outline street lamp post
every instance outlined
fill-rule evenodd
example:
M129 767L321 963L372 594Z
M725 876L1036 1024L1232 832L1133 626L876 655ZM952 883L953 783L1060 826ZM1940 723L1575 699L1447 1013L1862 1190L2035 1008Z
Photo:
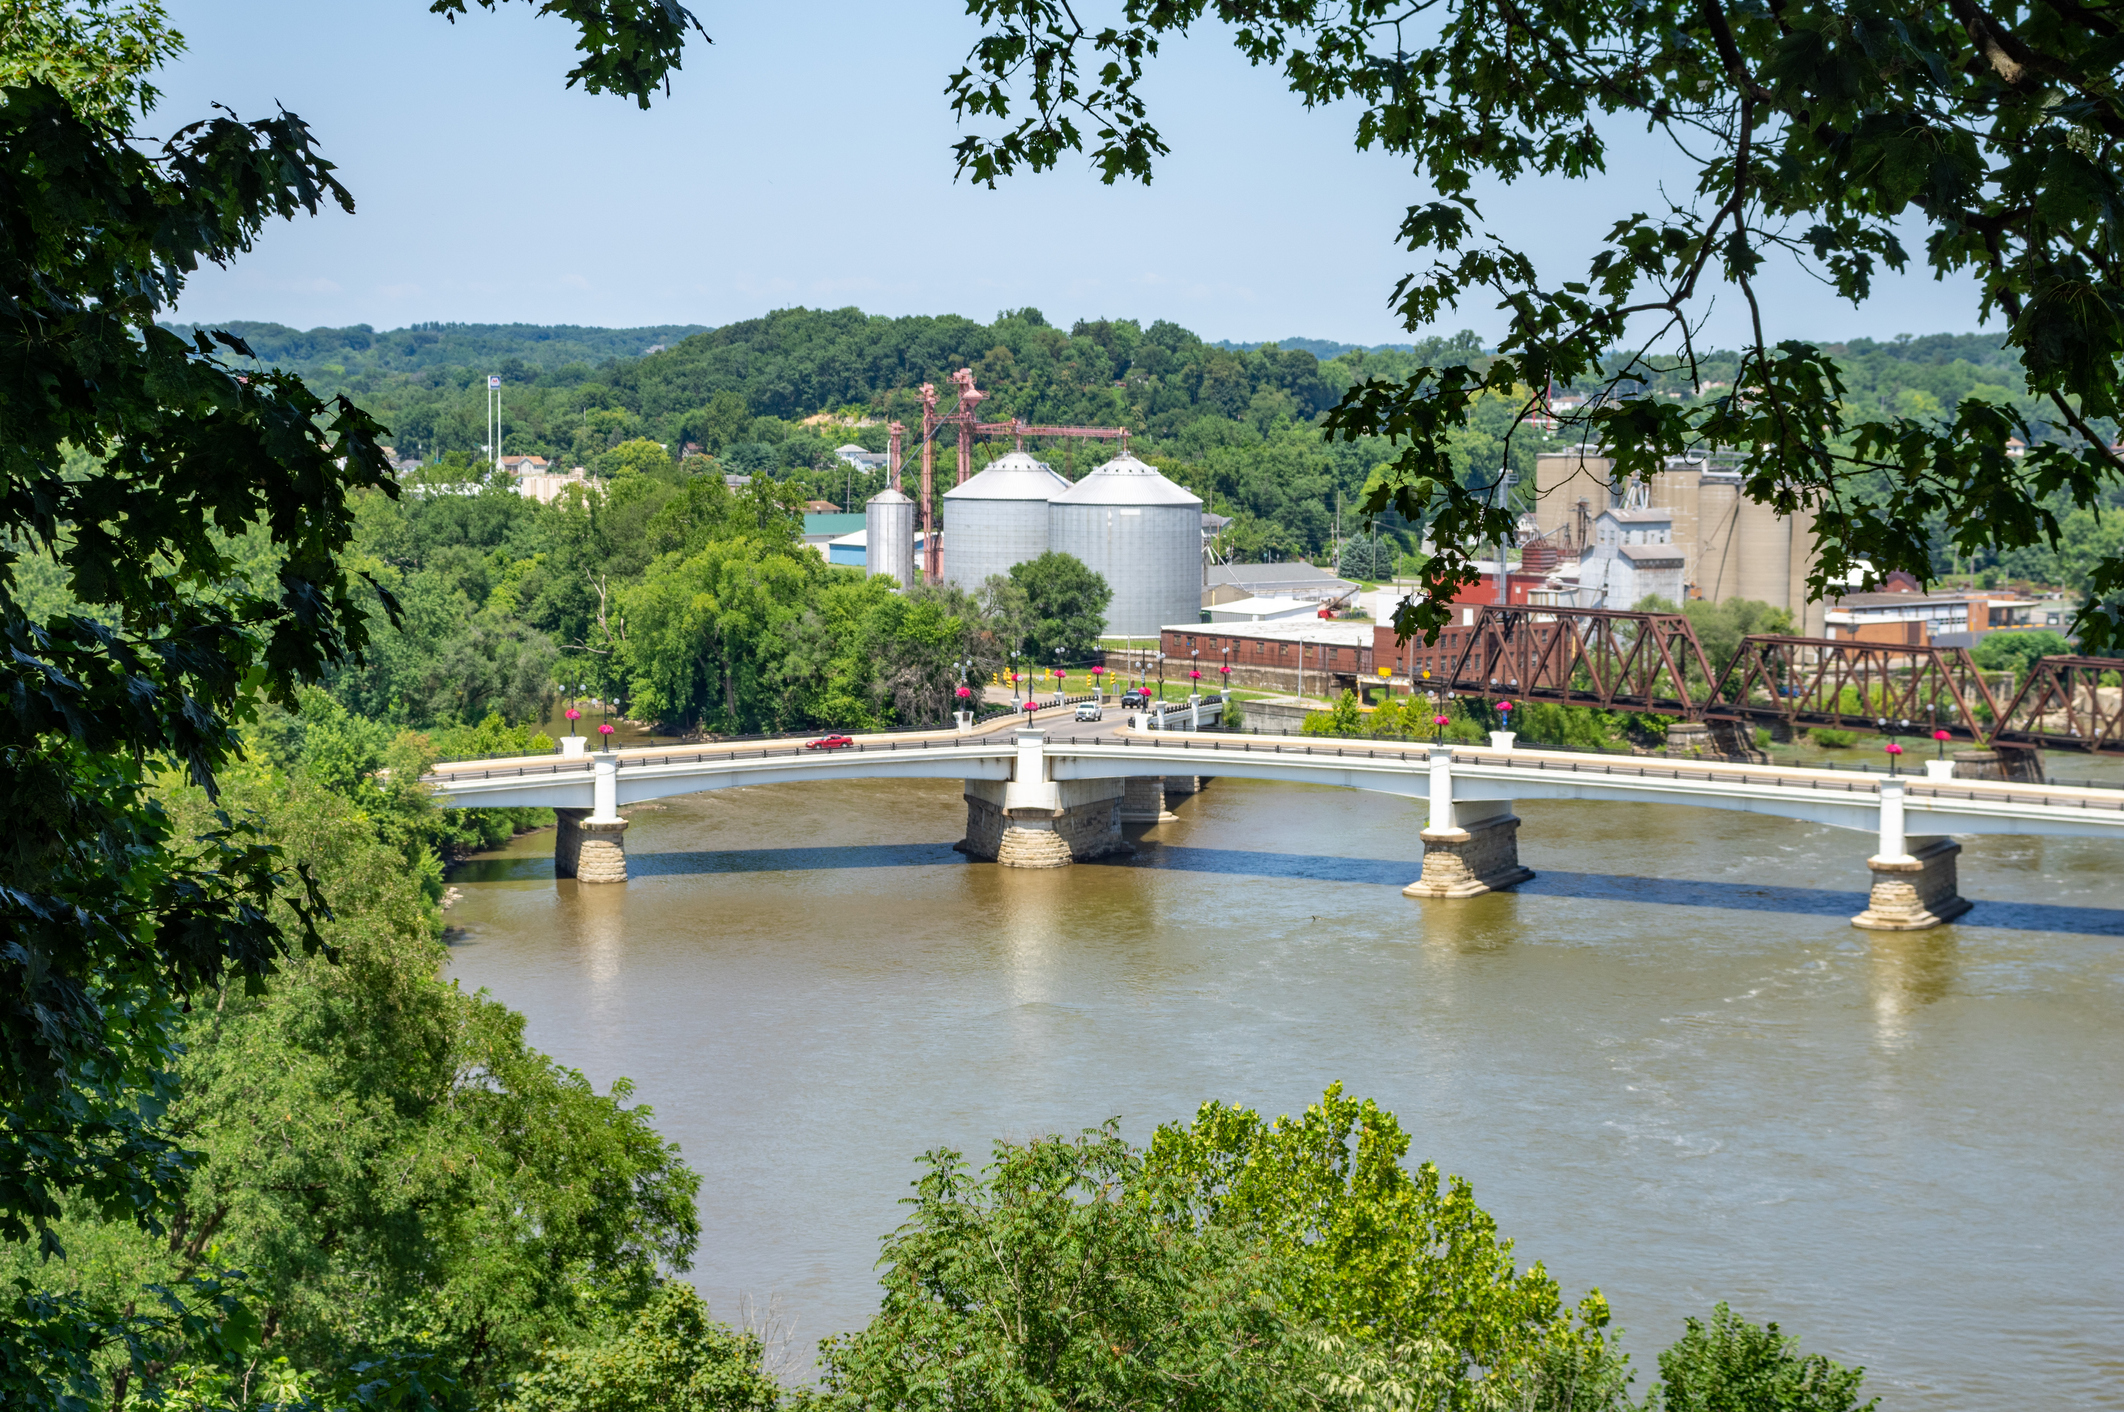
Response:
M1889 737L1885 749L1889 759L1889 774L1895 776L1903 748L1896 739L1897 734L1908 731L1911 723L1906 719L1898 719L1892 722L1885 717L1876 719L1877 728Z

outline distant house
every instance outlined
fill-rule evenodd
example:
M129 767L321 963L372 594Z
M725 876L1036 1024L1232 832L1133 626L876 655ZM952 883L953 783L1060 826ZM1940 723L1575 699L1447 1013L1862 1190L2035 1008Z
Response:
M1672 511L1656 508L1632 510L1614 509L1603 511L1594 522L1591 546L1580 558L1578 606L1628 611L1647 596L1657 596L1678 604L1684 598L1684 553L1673 541Z
M835 453L838 459L855 469L866 472L883 469L889 465L889 456L885 453L871 452L858 445L847 444L837 448Z
M498 463L501 470L514 477L521 477L527 475L544 475L549 473L550 467L546 458L534 455L503 456Z

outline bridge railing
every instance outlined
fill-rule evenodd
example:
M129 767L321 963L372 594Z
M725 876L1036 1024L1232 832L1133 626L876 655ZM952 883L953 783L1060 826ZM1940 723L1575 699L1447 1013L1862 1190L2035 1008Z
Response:
M827 758L855 754L893 753L937 749L1000 749L995 733L984 735L933 736L919 740L852 741L849 745L813 750L809 743L818 736L772 737L800 742L785 750L770 748L742 748L737 744L685 753L662 753L650 758L619 758L614 764L621 770L681 764L812 756ZM424 783L444 783L497 778L542 777L559 774L592 774L595 763L589 755L508 766L498 764L483 769L454 769L447 775L424 775Z
M1640 763L1585 760L1510 759L1517 750L1569 753L1566 749L1516 745L1501 761L1495 752L1481 755L1456 748L1451 759L1454 766L1510 766L1514 768L1615 777L1765 784L1874 794L1887 773L1867 767L1793 766L1785 767L1755 765L1740 770L1711 761L1686 767L1683 762L1657 763L1647 757L1627 757ZM1387 760L1416 766L1426 763L1431 742L1409 742L1383 747L1286 740L1273 742L1238 734L1228 736L1197 733L1203 739L1178 742L1171 739L1116 736L1050 738L1057 744L1161 750L1192 748L1221 753L1297 756L1308 758ZM1951 781L1900 773L1911 795L2124 811L2124 789L2114 782L2072 784L2052 780L2048 787L2057 789L2083 788L2116 792L2115 800L2061 799L2054 795L2016 792L2003 783ZM1823 781L1822 774L1848 773L1859 778Z

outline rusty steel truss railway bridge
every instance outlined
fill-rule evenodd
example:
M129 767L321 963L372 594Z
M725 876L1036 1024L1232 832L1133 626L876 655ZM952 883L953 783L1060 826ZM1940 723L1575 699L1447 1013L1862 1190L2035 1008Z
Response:
M1942 731L1968 745L2026 756L2045 748L2124 756L2124 659L2066 656L2043 657L2003 705L1965 648L1761 634L1746 636L1724 670L1716 673L1687 616L1675 613L1491 605L1483 607L1473 622L1448 626L1433 645L1415 639L1403 646L1402 661L1417 689L1480 698L1588 706L1670 716L1710 726L1715 739L1742 727L1823 728L1875 732L1880 721L1909 722L1909 731Z

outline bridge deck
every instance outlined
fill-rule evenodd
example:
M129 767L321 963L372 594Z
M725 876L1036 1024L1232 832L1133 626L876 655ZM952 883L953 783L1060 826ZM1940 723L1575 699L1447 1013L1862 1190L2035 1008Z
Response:
M1219 776L1318 784L1428 798L1431 744L1102 727L1066 735L1057 728L1019 741L1014 719L979 732L862 737L837 750L817 750L792 739L630 749L609 759L608 807L703 791L771 783L881 778L1059 782L1169 775ZM1555 750L1457 745L1451 751L1452 798L1466 802L1549 798L1678 804L1770 814L1862 831L1879 827L1884 776L1808 767L1646 757L1607 757ZM2124 790L1903 776L1904 805L1911 834L2006 833L2124 838ZM457 806L589 808L594 798L594 760L541 757L457 762L439 767L427 780L444 801ZM1064 728L1061 709L1036 724Z

